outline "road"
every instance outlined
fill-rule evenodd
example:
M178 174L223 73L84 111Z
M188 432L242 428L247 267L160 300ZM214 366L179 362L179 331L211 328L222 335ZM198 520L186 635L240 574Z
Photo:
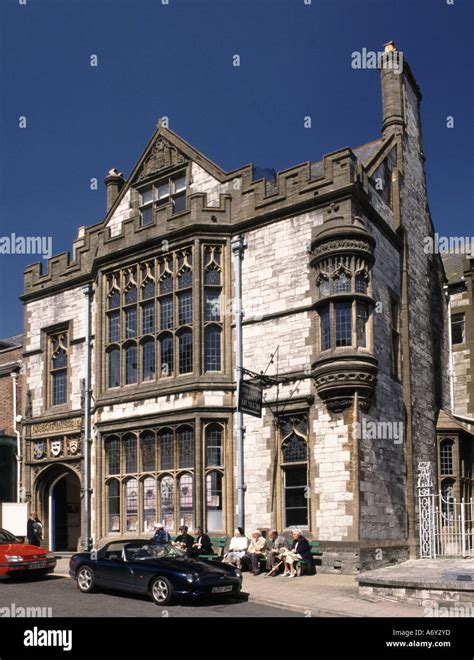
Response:
M71 578L53 574L40 579L16 580L0 580L0 618L5 616L5 608L11 609L20 607L51 608L51 617L123 617L198 617L303 617L300 613L247 601L244 593L238 598L217 597L210 599L174 604L162 608L144 597L100 591L89 594L81 594Z

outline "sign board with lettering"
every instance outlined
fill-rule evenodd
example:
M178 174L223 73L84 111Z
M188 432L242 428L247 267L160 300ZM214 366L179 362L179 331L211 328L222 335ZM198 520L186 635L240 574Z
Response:
M260 386L252 384L242 380L240 383L239 394L238 411L247 414L260 418L262 411L262 389Z

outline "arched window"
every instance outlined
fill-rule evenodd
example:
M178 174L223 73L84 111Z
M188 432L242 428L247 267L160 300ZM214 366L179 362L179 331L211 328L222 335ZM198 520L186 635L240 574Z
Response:
M142 372L144 381L153 380L155 376L155 339L146 339L142 344Z
M146 477L142 483L142 496L143 508L142 510L143 532L151 532L153 528L153 524L156 520L156 515L157 511L156 506L156 496L157 492L156 483L156 479L152 477Z
M51 402L52 406L65 404L67 400L67 395L68 349L68 340L67 333L63 332L50 336L51 363L50 367L51 371L51 387L52 393Z
M174 479L170 476L164 476L160 482L160 521L164 524L166 529L174 529L175 525L174 512Z
M110 481L107 485L108 516L108 532L120 532L120 489L118 480L115 479Z
M283 460L285 463L290 462L307 461L307 445L306 440L293 433L282 445L283 455Z
M221 371L221 328L215 325L211 325L205 328L205 371Z
M145 471L156 471L156 453L155 436L153 432L149 431L146 431L140 434L140 439L142 470Z
M188 526L188 527L192 528L194 524L193 507L194 507L193 486L193 480L192 475L185 473L179 479L179 524Z
M120 349L117 347L110 347L108 354L108 384L109 388L118 387L120 386Z
M192 427L182 427L177 431L178 454L178 464L179 468L193 467L194 463L194 433Z
M351 281L349 275L343 269L335 275L334 280L334 289L335 293L342 293L351 291Z
M223 466L222 427L216 424L212 424L206 427L205 436L205 447L206 467L217 466Z
M173 372L173 339L171 335L164 335L160 340L160 376L165 377L172 376Z
M163 429L159 434L160 460L160 469L165 470L174 469L174 441L173 432L169 429Z
M440 449L440 469L441 475L453 475L453 441L449 439L441 442Z
M319 294L321 298L327 297L330 293L330 289L329 278L326 274L321 273L317 279L316 283L319 289Z
M179 374L189 373L193 371L193 356L192 333L190 330L185 330L180 334L179 339Z
M455 511L454 488L454 479L446 479L442 481L441 490L441 502L442 520L444 524L453 524L455 520Z
M286 528L298 526L308 527L308 476L307 453L307 416L304 412L300 414L283 416L279 419L282 438L281 448L282 452L281 464L282 462L284 500L283 504L284 512L284 524Z
M125 459L125 473L135 473L137 470L137 441L136 436L132 434L127 434L124 439Z
M132 384L137 382L137 346L134 344L128 344L125 350L125 384Z
M115 436L107 438L106 445L107 471L108 475L120 474L120 441L118 437Z
M136 478L130 478L125 483L125 498L126 520L126 531L138 531L138 483Z
M223 479L221 473L217 471L211 471L206 476L206 514L207 529L211 531L223 531L223 518L222 483Z

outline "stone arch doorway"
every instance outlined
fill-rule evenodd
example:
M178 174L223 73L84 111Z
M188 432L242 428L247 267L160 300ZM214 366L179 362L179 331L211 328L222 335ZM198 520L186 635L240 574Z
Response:
M81 532L81 485L78 475L65 465L59 464L48 467L42 471L38 477L35 489L36 510L43 524L43 545L54 551L66 550L77 551Z

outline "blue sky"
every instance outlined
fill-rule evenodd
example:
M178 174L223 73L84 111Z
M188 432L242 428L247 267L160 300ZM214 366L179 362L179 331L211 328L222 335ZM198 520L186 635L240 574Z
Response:
M154 129L158 116L169 116L170 127L226 170L252 162L259 166L283 169L346 146L357 146L380 136L381 102L378 71L351 69L351 52L365 49L377 51L391 39L404 53L422 89L423 134L431 210L435 227L441 234L466 236L473 233L472 82L473 78L472 35L474 4L471 0L406 0L313 0L310 6L303 0L170 0L167 6L159 0L2 0L0 10L0 235L53 236L53 254L68 250L79 226L100 222L106 208L103 178L112 166L128 175ZM28 264L39 260L36 256L0 255L1 338L22 331L22 273ZM90 190L90 178L99 178L99 190ZM312 117L312 129L304 129L303 117ZM231 66L234 54L240 54L241 67ZM446 128L446 116L454 116L454 129ZM98 67L90 67L90 55L98 56ZM19 128L19 116L26 116L27 128Z

